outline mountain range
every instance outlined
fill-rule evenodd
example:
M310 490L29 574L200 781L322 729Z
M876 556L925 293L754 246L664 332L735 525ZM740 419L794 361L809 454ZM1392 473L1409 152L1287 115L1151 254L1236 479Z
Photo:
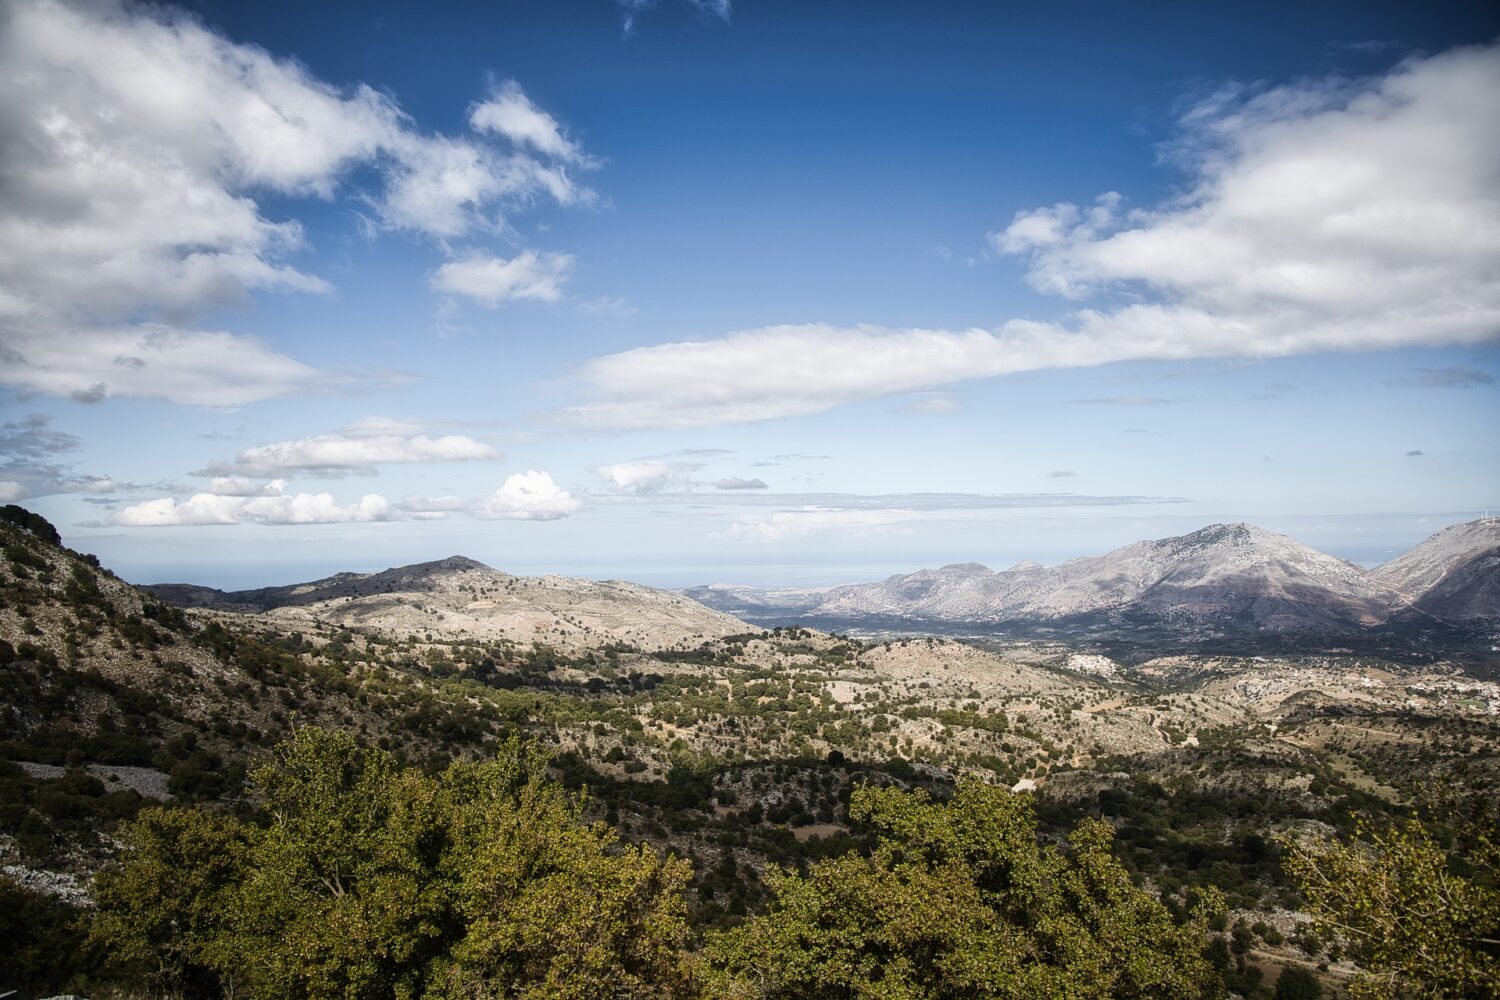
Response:
M819 589L762 589L719 584L690 588L684 594L709 606L763 625L802 621L832 627L923 625L1144 631L1171 635L1213 637L1247 634L1354 635L1389 628L1441 628L1483 633L1500 625L1500 520L1485 519L1446 528L1396 559L1371 570L1321 552L1287 536L1245 523L1211 525L1186 535L1134 543L1101 555L1077 558L1052 567L1025 562L999 572L974 562L895 575L881 581Z
M342 573L306 583L230 592L186 584L152 584L143 588L175 606L271 615L290 627L301 621L410 634L438 634L545 643L567 650L610 642L663 649L744 632L748 621L758 625L801 624L825 628L1004 632L1210 639L1256 636L1325 637L1442 632L1482 638L1500 629L1500 520L1484 519L1448 527L1383 566L1367 569L1250 523L1215 524L1181 536L1136 542L1101 555L1079 557L1052 567L1023 562L1000 572L978 563L962 563L891 576L881 581L824 588L761 588L716 584L672 592L620 581L514 576L461 556L369 573Z
M463 555L371 573L342 573L306 583L231 592L187 584L149 584L141 588L178 607L269 615L285 627L304 620L400 635L425 634L544 644L566 650L588 649L612 643L655 649L686 645L747 631L746 623L682 595L619 580L597 581L556 576L524 577L506 573Z

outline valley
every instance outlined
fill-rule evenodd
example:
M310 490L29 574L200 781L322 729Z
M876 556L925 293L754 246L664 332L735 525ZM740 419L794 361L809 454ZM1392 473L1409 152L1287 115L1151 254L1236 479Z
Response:
M769 870L871 849L871 832L848 813L856 788L922 789L942 801L964 775L1032 797L1044 841L1095 816L1115 829L1115 851L1135 879L1178 911L1210 888L1223 894L1249 960L1226 968L1230 988L1255 996L1257 970L1305 965L1336 987L1358 973L1336 944L1313 935L1299 893L1280 868L1278 837L1349 833L1358 819L1470 808L1500 790L1500 686L1474 642L1386 656L1352 650L1340 616L1333 635L1307 636L1283 653L1212 653L1175 641L1179 625L1127 645L1083 633L1046 637L920 635L925 619L853 634L796 624L756 626L681 595L624 583L516 577L463 558L237 594L180 586L133 587L20 517L6 524L0 635L4 674L0 849L7 878L31 899L86 906L92 876L117 853L116 827L155 801L244 810L247 775L301 727L337 729L433 775L455 760L483 760L516 733L548 750L555 779L587 797L586 815L692 865L688 907L696 927L732 928L767 905ZM929 587L928 607L955 607L943 594L967 583ZM823 604L871 600L852 587Z

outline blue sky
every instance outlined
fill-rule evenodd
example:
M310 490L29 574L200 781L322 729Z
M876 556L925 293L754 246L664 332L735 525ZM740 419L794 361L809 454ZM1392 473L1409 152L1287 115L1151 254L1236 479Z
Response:
M1500 107L1500 16L1490 4L1225 5L776 3L196 4L186 7L19 0L0 15L0 81L15 96L0 121L0 495L39 510L128 578L246 586L464 553L512 571L626 577L656 584L837 582L959 560L1049 562L1223 520L1252 520L1360 562L1378 562L1442 526L1500 505Z

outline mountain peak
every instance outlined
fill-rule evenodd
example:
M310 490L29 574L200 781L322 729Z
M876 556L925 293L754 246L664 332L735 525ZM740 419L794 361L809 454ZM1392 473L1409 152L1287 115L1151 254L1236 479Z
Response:
M993 572L989 567L977 562L966 562L943 565L938 572L948 575L973 575L988 574Z
M1245 522L1213 523L1188 534L1133 543L1103 554L1077 557L1054 567L1022 562L999 574L973 562L891 576L879 582L838 586L821 593L736 589L731 602L709 588L694 590L693 595L764 621L781 622L794 617L843 623L906 618L912 621L958 623L971 627L1126 629L1132 636L1172 634L1199 638L1249 632L1347 635L1402 621L1465 623L1500 622L1500 520L1490 519L1448 527L1396 560L1371 572L1285 535Z
M494 572L493 568L477 560L461 555L453 555L442 559L395 568L386 572L407 572L420 571L435 574L484 570Z
M1229 544L1234 545L1278 539L1285 537L1255 525L1244 522L1229 522L1209 525L1185 535L1161 540L1165 543L1177 543L1191 545L1216 545Z

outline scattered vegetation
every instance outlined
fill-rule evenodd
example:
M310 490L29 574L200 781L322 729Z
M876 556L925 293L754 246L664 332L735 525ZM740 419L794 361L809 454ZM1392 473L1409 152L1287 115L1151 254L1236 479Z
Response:
M1408 825L1425 790L1444 783L1483 803L1500 792L1500 730L1489 713L1494 685L1456 670L1422 673L1359 655L1298 654L1252 664L1218 655L1167 655L1104 679L1074 673L1068 647L1037 641L981 649L937 638L856 638L787 627L654 645L645 640L582 643L541 628L530 642L425 628L395 632L328 618L180 610L123 583L87 555L60 548L45 522L24 511L0 516L0 856L12 874L1 878L0 990L206 996L566 996L565 979L610 996L852 997L1230 995L1256 999L1325 995L1487 996L1495 936L1481 917L1494 898L1493 823ZM1437 987L1418 977L1435 953L1409 922L1439 936L1468 933ZM1339 896L1354 884L1403 886L1392 872L1416 866L1427 873L1380 904ZM1421 922L1440 897L1422 896L1422 883L1456 894L1469 918Z

